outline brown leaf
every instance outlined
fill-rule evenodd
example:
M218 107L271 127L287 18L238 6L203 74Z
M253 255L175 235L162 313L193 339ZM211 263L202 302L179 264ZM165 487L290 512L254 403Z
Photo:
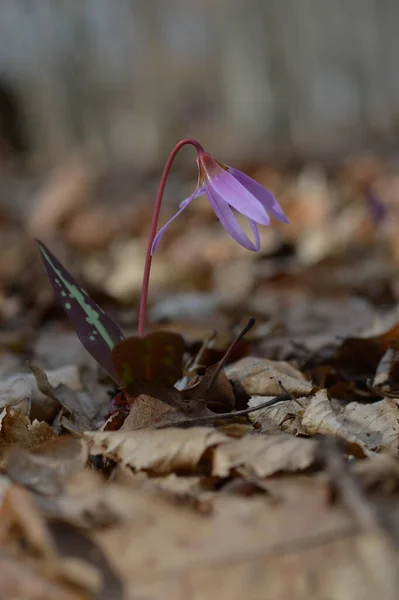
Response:
M62 520L81 528L105 527L126 521L135 516L132 512L132 494L126 486L112 485L92 470L85 469L76 473L72 478L66 481L61 494L49 496L40 495L36 493L35 498L36 504L46 516L52 519Z
M270 396L275 396L281 394L282 390L278 383L280 380L288 392L296 397L306 396L312 391L312 384L308 382L302 373L294 368L287 362L250 357L246 357L226 368L226 373L229 379L238 387L242 389L249 395Z
M375 403L364 405L354 402L347 405L342 412L337 413L333 408L325 390L320 390L312 397L303 414L302 424L309 435L323 434L338 437L346 442L351 453L357 456L368 456L379 450L390 449L396 451L398 446L399 426L399 408L392 400L385 399Z
M367 534L352 535L357 531L351 518L345 511L330 505L325 482L307 480L301 487L300 501L269 502L263 495L243 499L239 496L223 495L214 499L212 512L206 515L161 501L153 495L136 490L131 504L132 518L128 523L94 533L95 538L128 586L128 594L170 600L191 597L224 600L243 597L252 600L267 597L275 600L321 598L350 598L354 600L375 600L375 596L396 600L398 578L397 571L398 563L396 555L379 536Z
M207 368L204 376L195 384L182 390L182 394L185 398L204 402L208 408L216 412L220 412L224 411L228 412L234 409L235 401L234 391L232 385L223 369L218 372L219 368L219 364L217 363Z
M1 511L1 521L2 525L0 541L18 554L24 553L26 559L35 562L38 569L46 574L50 579L68 582L93 592L99 589L101 581L101 574L91 565L84 561L68 557L64 558L60 556L43 517L38 510L29 494L19 486L13 486L7 491Z
M301 423L301 417L305 408L309 402L309 397L302 397L297 399L284 401L268 407L252 412L248 415L249 419L254 423L262 425L262 430L270 433L277 432L277 430L282 430L293 435L302 434L306 434ZM255 407L265 402L266 398L263 396L252 396L248 402L248 407Z
M83 439L66 435L43 444L30 452L22 448L15 446L7 453L5 468L7 473L12 480L38 493L46 495L55 495L60 493L65 485L68 478L76 472L84 468L88 455L86 444Z
M54 389L63 384L67 385L75 390L81 389L78 370L76 366L70 365L62 368L44 371L34 366L30 366L32 373L18 373L8 377L2 381L0 388L0 408L6 405L10 405L17 410L21 410L20 406L27 402L31 405L25 408L21 411L31 415L32 419L46 420L52 421L60 406Z
M263 478L278 472L292 472L304 470L314 464L318 445L316 441L285 435L270 436L256 435L249 435L241 439L218 446L214 452L212 474L221 477L227 477L233 469L242 466L250 469L259 477Z
M212 499L215 495L215 492L209 491L209 486L205 486L205 477L191 475L187 476L171 473L165 476L152 477L142 471L135 473L128 467L122 465L118 465L111 476L113 482L125 485L137 490L155 490L161 492L169 499L182 505L189 505L194 507L202 513L211 511L212 507Z
M180 391L171 386L164 387L144 382L138 382L129 387L130 394L126 394L127 402L125 409L130 411L120 429L128 431L141 429L157 425L162 422L170 424L186 417L185 413L182 409L185 405Z
M135 399L130 406L130 411L120 429L126 431L138 430L150 427L157 424L162 421L166 421L172 423L185 417L184 413L180 412L176 409L167 404L159 399L145 394L142 394Z
M52 429L47 423L36 421L30 422L29 418L25 415L6 406L0 414L0 457L3 457L6 450L15 444L23 448L32 449L44 442L56 438L56 435Z
M155 474L166 474L177 470L194 471L207 449L229 440L228 437L211 428L201 427L195 427L187 429L181 429L173 428L157 430L124 431L108 432L86 432L84 436L88 443L90 455L102 455L106 458L127 465L137 470L145 470Z

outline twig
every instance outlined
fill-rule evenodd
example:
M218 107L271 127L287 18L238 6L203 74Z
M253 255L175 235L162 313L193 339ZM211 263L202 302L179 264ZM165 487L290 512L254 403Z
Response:
M185 427L198 426L206 424L212 424L213 422L246 415L261 409L267 408L281 402L290 400L290 395L282 394L262 403L255 407L251 407L238 411L203 416L171 423L160 424L156 426L156 429L171 427Z
M280 388L284 394L288 395L291 400L295 402L303 409L304 409L304 406L300 403L298 399L293 396L286 388L281 381L282 380L278 380L277 382Z
M209 392L216 380L219 374L225 365L232 351L237 344L244 336L253 326L256 320L252 317L250 317L246 325L232 342L223 357L219 362L216 369L213 374L211 378L207 388L207 392Z
M209 348L211 344L214 340L217 334L215 329L212 334L205 340L203 342L196 356L188 363L187 368L188 371L194 371L200 367L200 361L202 358L205 351Z

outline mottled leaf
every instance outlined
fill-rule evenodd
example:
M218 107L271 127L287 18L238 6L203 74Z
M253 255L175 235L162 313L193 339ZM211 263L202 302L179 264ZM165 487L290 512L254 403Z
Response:
M79 286L75 280L48 249L39 241L39 247L47 274L57 298L63 307L68 317L72 323L81 342L88 351L116 382L121 383L113 364L111 353L112 348L124 338L123 334L115 322L106 314L104 310L93 301L85 290Z
M159 331L150 334L144 337L131 337L117 344L112 351L113 364L118 375L126 387L137 381L143 381L165 386L174 384L182 375L182 362L184 350L184 340L179 334Z

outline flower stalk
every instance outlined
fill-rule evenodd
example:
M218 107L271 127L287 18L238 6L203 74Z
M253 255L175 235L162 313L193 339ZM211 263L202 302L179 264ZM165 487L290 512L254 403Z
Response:
M172 150L165 165L162 175L156 198L145 261L139 313L138 336L144 335L150 271L153 254L169 224L183 211L194 198L206 194L213 211L228 234L238 243L245 248L252 251L260 251L260 240L258 225L268 226L270 222L269 213L279 221L285 223L289 222L278 202L271 193L260 184L240 171L216 161L195 139L187 138L178 142ZM180 203L179 210L170 220L157 231L162 200L168 176L174 159L179 150L186 144L192 144L197 151L198 181L197 186L193 194ZM235 212L247 218L253 237L253 241L247 236L236 219Z
M193 145L198 152L204 151L202 147L195 139L187 138L180 141L175 145L170 154L165 165L161 178L155 202L151 226L146 253L141 293L138 326L138 335L143 337L145 330L146 312L148 296L149 282L152 259L152 247L157 231L159 218L163 196L168 176L173 162L177 154L182 147L186 145Z

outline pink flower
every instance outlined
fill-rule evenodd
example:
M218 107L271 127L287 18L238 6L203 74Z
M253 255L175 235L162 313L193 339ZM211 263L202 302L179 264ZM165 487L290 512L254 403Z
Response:
M181 203L178 211L158 232L153 241L151 252L153 254L159 243L162 236L169 225L188 205L193 199L205 193L217 217L230 236L246 249L257 252L260 248L258 224L267 226L271 222L268 213L281 222L289 223L278 202L270 192L260 184L237 169L224 165L215 160L210 154L203 151L198 151L197 162L199 175L197 188L192 195ZM239 225L233 210L247 217L254 237L254 241L250 240Z

